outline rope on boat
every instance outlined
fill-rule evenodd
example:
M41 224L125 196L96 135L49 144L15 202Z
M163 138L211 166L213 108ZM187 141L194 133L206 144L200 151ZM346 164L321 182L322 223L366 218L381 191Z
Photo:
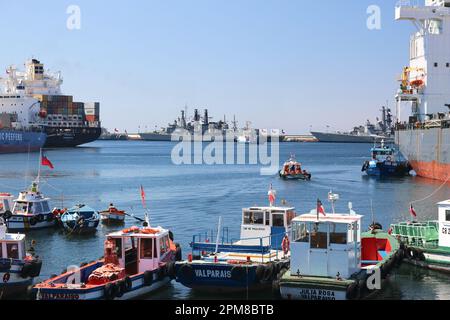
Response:
M444 181L442 185L429 195L426 197L422 199L413 201L412 200L411 205L417 203L423 202L423 201L427 200L432 197L444 187L450 180L450 176L448 176L446 180L447 181Z

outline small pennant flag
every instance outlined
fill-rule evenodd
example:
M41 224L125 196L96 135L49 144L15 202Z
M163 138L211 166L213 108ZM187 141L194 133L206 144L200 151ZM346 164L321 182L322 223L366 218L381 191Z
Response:
M146 197L144 189L142 185L141 184L140 189L141 198L144 208L145 206L145 197Z
M410 206L410 213L412 217L417 218L417 214L412 204Z
M272 183L268 192L268 194L270 206L273 206L275 202L276 198L276 192L277 191L273 190Z
M44 155L42 155L41 160L41 165L43 166L47 166L52 169L54 169L54 167L51 161Z
M322 204L321 200L318 199L317 202L317 214L319 214L319 213L323 215L324 216L326 216L325 210Z

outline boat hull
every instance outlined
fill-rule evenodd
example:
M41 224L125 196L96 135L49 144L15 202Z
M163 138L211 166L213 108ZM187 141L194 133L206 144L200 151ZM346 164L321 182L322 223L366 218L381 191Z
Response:
M292 175L288 174L290 175L283 174L281 171L279 174L282 179L289 180L301 180L310 181L311 179L311 175L298 174Z
M43 147L46 142L47 137L45 133L39 132L18 131L14 130L0 130L0 154L9 153L18 153L33 152L38 151Z
M81 225L76 222L77 221L69 220L71 221L66 221L62 223L64 228L68 233L73 234L82 234L95 233L99 224L99 220L85 222Z
M400 130L396 131L396 142L399 146L399 149L411 164L417 175L426 178L444 181L450 178L450 128L431 128L429 129L416 129Z
M168 284L171 280L169 276L161 276L160 270L162 268L151 271L151 280L146 283L144 273L138 274L130 277L131 285L122 295L115 294L114 297L105 298L105 290L106 284L85 288L64 286L66 287L56 287L37 285L32 289L38 300L126 300L135 299L151 293L159 289ZM94 270L103 265L103 262L96 262L80 268L80 277L82 277L82 282ZM73 272L61 275L53 279L54 283L60 284L69 283L69 279L72 280ZM120 279L110 283L117 286ZM49 283L49 280L43 283Z
M402 163L396 164L392 164L380 163L376 166L369 166L366 170L367 175L371 176L380 177L403 177L408 175L410 170L408 164Z
M69 128L63 127L46 127L45 131L47 134L47 139L45 144L45 148L67 148L74 147L95 141L100 137L101 133L101 127L73 127Z
M392 139L388 137L376 136L364 136L345 134L330 133L316 132L310 132L319 142L330 143L373 143L377 140L384 139L386 143L392 140Z
M288 268L289 261L281 261L275 266L271 272L265 272L262 275L258 269L260 265L267 266L267 264L238 265L221 262L216 263L201 260L190 262L179 262L175 264L176 281L189 288L199 291L216 293L219 292L241 292L249 290L251 291L271 288L273 280L277 278L278 273L283 267Z
M32 216L14 215L9 219L7 221L8 230L11 232L21 232L40 229L51 228L56 226L56 221L52 213L47 213L49 214L45 214Z
M450 274L450 249L443 247L438 247L434 249L410 246L406 246L406 252L404 261L408 263L422 268Z

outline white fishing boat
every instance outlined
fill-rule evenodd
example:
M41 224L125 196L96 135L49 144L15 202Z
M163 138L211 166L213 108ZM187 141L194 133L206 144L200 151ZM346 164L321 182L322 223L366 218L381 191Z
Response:
M27 253L25 241L26 237L24 234L17 234L8 233L6 224L2 218L0 218L0 299L5 298L19 297L26 294L29 286L32 285L34 278L39 276L42 264L40 260Z

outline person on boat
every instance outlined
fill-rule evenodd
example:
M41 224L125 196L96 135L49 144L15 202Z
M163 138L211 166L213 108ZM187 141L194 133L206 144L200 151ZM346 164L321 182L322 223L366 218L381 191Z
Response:
M111 204L110 202L109 209L108 207L109 212L116 212L117 210L112 202Z

